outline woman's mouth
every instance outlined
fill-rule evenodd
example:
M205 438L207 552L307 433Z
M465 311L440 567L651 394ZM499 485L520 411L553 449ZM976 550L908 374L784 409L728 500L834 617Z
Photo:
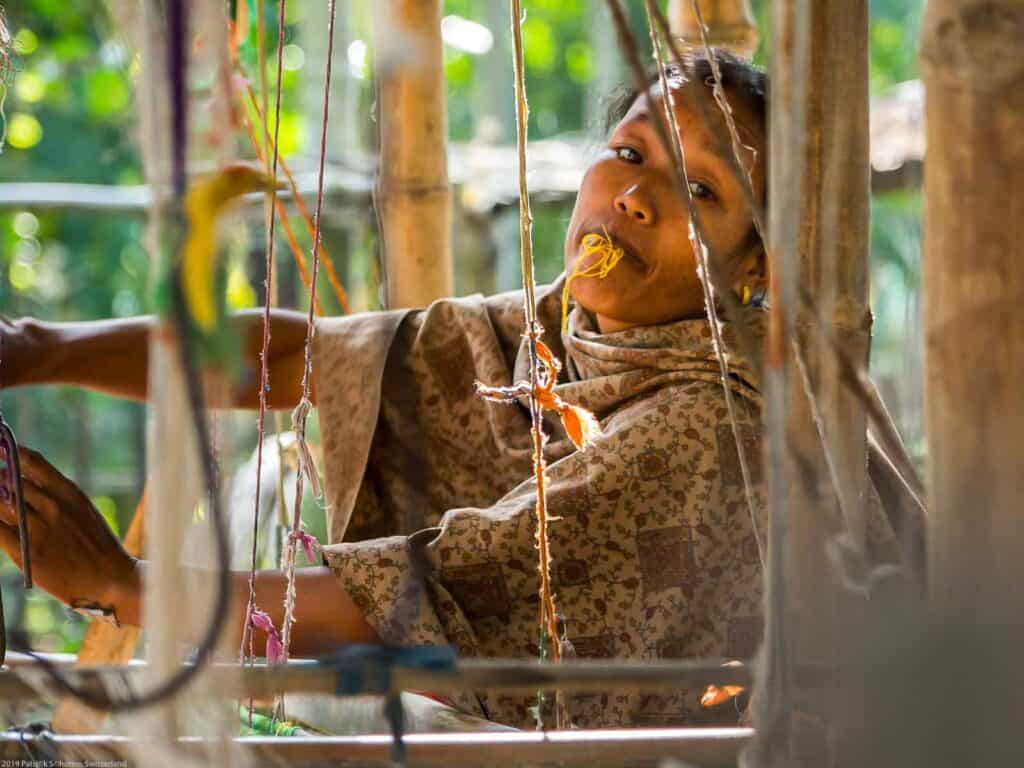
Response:
M622 251L622 257L619 263L625 266L627 265L633 270L646 274L649 270L649 264L639 255L640 249L614 231L603 229L585 233L580 239L580 252L584 249L587 238L598 237L607 237L614 247Z

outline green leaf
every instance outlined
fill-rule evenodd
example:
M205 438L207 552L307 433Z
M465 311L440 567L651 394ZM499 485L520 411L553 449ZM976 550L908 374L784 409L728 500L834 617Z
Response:
M99 70L89 74L86 79L86 106L89 113L95 117L104 118L113 116L124 111L130 102L130 90L123 74L119 72L110 70Z

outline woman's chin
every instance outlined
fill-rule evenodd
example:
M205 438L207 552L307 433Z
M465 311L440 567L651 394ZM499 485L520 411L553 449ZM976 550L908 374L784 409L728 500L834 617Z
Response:
M619 277L613 272L604 278L590 277L577 277L571 284L571 293L576 302L595 315L617 316L622 314L631 315L635 313L629 311L632 297L636 286L615 278Z

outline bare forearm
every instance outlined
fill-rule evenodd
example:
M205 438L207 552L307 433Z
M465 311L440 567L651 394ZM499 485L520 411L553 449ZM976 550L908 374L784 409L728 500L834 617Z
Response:
M85 387L132 399L145 399L148 368L148 341L152 323L151 318L139 318L69 323L51 323L28 318L15 322L8 343L9 349L4 370L4 386L47 384L64 384Z
M147 398L149 349L156 321L150 317L132 318L70 323L48 323L31 319L17 320L10 335L11 356L4 368L3 386L43 384L62 384L83 387L130 399L143 400ZM272 313L268 372L269 379L268 403L271 407L292 408L300 397L299 383L302 367L306 329L306 316L296 312L277 310ZM249 408L258 407L258 380L263 331L262 312L248 310L233 317L242 349L243 379L225 401L213 402L215 406Z
M347 643L378 642L377 635L328 567L297 569L295 617L290 652L295 657L319 656ZM284 598L287 584L286 574L279 569L257 572L255 584L256 605L271 617L275 627L282 627ZM124 586L108 598L120 621L135 626L142 626L145 620L142 600L144 579L147 568L145 561L138 561L135 583ZM222 646L232 649L239 647L249 596L249 573L234 572L231 581L230 613ZM213 594L216 588L216 575L209 571L187 568L184 577L187 583L186 594ZM184 642L197 642L197 637L182 636Z

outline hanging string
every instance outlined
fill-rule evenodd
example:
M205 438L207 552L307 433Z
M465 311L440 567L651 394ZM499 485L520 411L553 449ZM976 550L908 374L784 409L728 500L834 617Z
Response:
M255 619L257 612L255 587L257 566L263 453L267 399L269 388L269 352L271 333L271 288L273 277L274 253L274 226L273 203L277 201L276 184L271 189L271 202L266 249L265 274L265 292L262 347L260 356L259 401L257 428L257 456L251 558L248 585L248 599L243 628L240 652L241 662L255 663L254 643ZM286 0L280 0L278 24L276 98L275 107L274 138L272 153L271 176L276 182L278 165L278 140L280 123ZM253 702L250 696L249 713L252 718ZM262 36L259 44L262 51Z
M730 160L736 177L739 181L757 233L765 249L766 254L770 252L764 219L764 211L755 194L751 170L751 166L756 164L757 150L741 141L732 109L725 91L720 65L710 44L709 30L698 0L691 1L701 38L701 43L712 73L712 91L714 100L725 122L730 139ZM843 527L851 533L855 530L850 498L843 485L834 451L828 437L803 350L795 334L790 341L800 385L809 407L809 411L823 455L832 490L837 502ZM834 336L819 318L814 301L806 287L801 285L799 289L804 303L819 320L819 332L828 337L838 349L842 348L834 342ZM859 396L870 411L876 405L866 390ZM749 166L742 161L742 149L754 154L754 162ZM663 16L658 11L663 29L668 26ZM858 390L860 382L854 377ZM849 359L844 350L843 357Z
M766 602L765 653L760 696L757 700L758 715L763 718L760 730L765 735L751 751L757 756L745 755L742 764L772 764L778 755L788 754L780 742L788 732L785 719L790 711L791 683L788 634L785 630L786 590L784 571L788 497L783 459L787 448L785 433L786 361L789 327L782 310L785 305L777 300L780 278L776 274L770 284L773 310L770 315L769 335L764 364L764 381L769 462L768 470L770 529L767 565L762 559ZM708 41L708 33L698 3L693 1L706 56L712 69L714 96L726 122L732 150L729 156L751 212L753 222L768 256L772 253L767 239L762 210L755 197L751 175L741 159L741 143L722 85L721 73ZM677 66L684 72L684 61L663 15L655 6L652 14L672 49Z
M262 136L268 150L273 151L277 144L271 138L269 130L255 93L242 67L239 50L241 30L248 21L240 16L236 21L226 20L232 32L228 37L229 58L234 71L244 85L245 94L257 122L263 127ZM299 245L282 200L276 199L275 208L304 286L309 289L310 277L307 263L302 249ZM280 168L285 176L299 215L312 238L314 228L311 217L286 159L279 156L278 160ZM343 313L347 314L351 312L347 296L328 253L322 247L321 257L326 269L328 279ZM244 106L240 105L239 115L257 159L266 166L266 153ZM315 306L318 314L325 314L319 297ZM244 8L246 4L239 4L239 9Z
M538 348L543 331L537 319L535 291L535 275L532 246L532 217L528 192L527 177L526 147L528 126L528 107L525 90L522 30L523 13L521 0L510 0L515 87L522 278L524 290L524 307L526 335L530 360L530 409L532 425L534 475L537 487L537 545L539 554L541 647L542 656L548 646L556 663L561 661L561 654L554 597L551 586L551 560L548 527L546 485L546 466L543 449L547 438L543 430L542 406L537 393L545 384Z
M291 225L284 203L278 197L275 201L274 208L279 219L291 252L296 264L303 283L308 290L311 280L307 263L302 249L297 240ZM265 157L251 122L246 116L242 119L258 161L262 164L266 163ZM318 300L316 306L317 314L324 315L323 308Z
M306 439L307 416L312 406L310 399L312 364L312 344L315 330L313 309L316 297L316 282L320 261L321 232L325 167L336 8L335 0L328 0L328 41L320 145L316 206L312 251L312 267L302 381L302 398L291 416L299 458L292 523L285 550L285 566L287 581L282 637L284 658L288 657L292 627L294 623L296 553L299 545L304 547L308 559L313 559L317 545L316 540L301 529L301 507L304 477L309 479L315 496L321 496L319 479Z
M736 448L744 487L744 494L762 569L767 561L756 515L757 506L753 496L753 487L744 443L737 419L725 349L715 303L715 289L708 250L691 192L685 164L685 155L675 118L670 85L665 68L660 39L656 34L650 0L646 4L653 48L662 93L663 111L651 110L659 137L673 159L675 179L688 210L688 231L691 245L697 260L697 274L702 287L705 308L712 336L712 343L719 365L725 403ZM637 49L637 44L621 6L618 0L607 0L619 35L640 92L647 91L647 80Z
M884 449L908 491L916 497L921 495L915 469L902 460L905 454L900 438L890 430L890 420L875 393L873 384L867 376L862 365L853 360L846 348L819 315L815 298L804 284L798 284L797 291L800 303L814 321L813 328L829 345L838 362L841 380L863 407ZM714 56L709 36L710 32L698 0L691 0L701 37L701 42L712 72L713 97L725 121L730 140L731 152L726 158L740 184L756 230L765 248L770 255L764 211L755 194L750 167L742 161L742 149L754 154L756 163L756 149L744 143L740 137L731 106L728 101L718 60ZM811 404L812 412L818 410L803 354L797 339L792 338L791 345L805 395ZM684 59L663 12L655 7L655 18L672 51L677 66L684 69ZM840 492L835 458L826 454L832 484L840 503L840 512L849 529L851 517L848 503ZM823 450L831 453L822 424L818 431ZM705 109L703 101L698 100L701 110ZM769 257L769 264L775 260Z
M320 243L320 259L337 300L345 314L350 314L351 311L346 292L338 275L332 259L325 245ZM309 236L314 237L314 223L303 197L299 192L296 180L286 160L282 157L280 161L281 168L287 180L292 197ZM259 121L261 113L251 86L247 85L247 92L250 103Z

